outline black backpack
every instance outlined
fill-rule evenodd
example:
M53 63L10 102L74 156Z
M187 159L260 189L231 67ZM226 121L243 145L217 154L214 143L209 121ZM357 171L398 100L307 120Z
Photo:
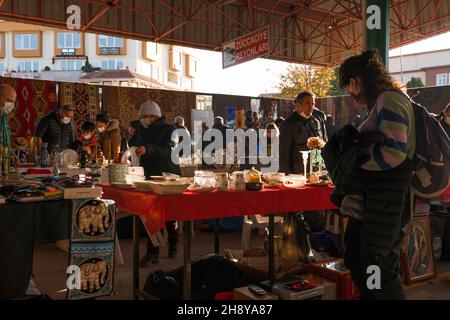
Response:
M450 139L441 125L424 107L410 99L414 111L416 131L416 147L415 154L413 159L414 171L412 179L412 185L414 193L417 197L423 200L428 200L433 199L439 196L447 189L450 176Z
M214 254L210 254L199 258L192 262L191 267L191 300L213 300L217 293L231 291L235 288L247 285L246 279L243 273L237 266L220 255ZM170 272L157 271L149 276L144 287L144 291L162 300L182 300L183 274L183 267L180 267Z

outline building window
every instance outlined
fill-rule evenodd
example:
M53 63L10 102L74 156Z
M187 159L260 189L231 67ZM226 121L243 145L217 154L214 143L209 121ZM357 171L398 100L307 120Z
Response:
M17 63L17 71L20 72L35 72L39 71L39 62L22 61Z
M57 46L59 49L68 48L73 48L77 49L81 48L81 38L79 33L58 33L57 36Z
M123 61L113 60L109 60L105 61L102 61L101 66L102 69L107 70L120 69L124 69L124 63Z
M144 44L143 42L144 50L144 58L154 61L158 60L158 56L159 50L158 44L153 42L145 42Z
M127 81L120 81L119 84L121 86L129 87L129 82Z
M115 47L120 48L123 46L123 42L122 38L110 36L100 35L99 38L99 47L102 48L106 47L111 48Z
M178 85L179 82L178 75L174 73L169 72L168 75L168 82Z
M64 60L62 61L61 62L61 70L66 71L80 71L83 65L82 60Z
M174 71L180 71L182 66L182 52L179 50L172 47L172 48L168 49L170 50L169 55L169 68Z
M14 44L15 42L15 50L38 50L38 35L36 34L16 34Z
M103 85L112 85L112 81L103 81Z
M446 73L436 74L436 84L437 86L448 85L448 75Z
M198 68L198 59L190 55L186 55L186 75L192 78L196 77L197 76Z

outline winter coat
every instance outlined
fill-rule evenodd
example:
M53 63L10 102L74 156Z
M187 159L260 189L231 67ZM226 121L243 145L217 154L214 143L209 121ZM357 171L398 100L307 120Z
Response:
M110 120L104 132L98 134L99 146L102 148L103 154L106 160L116 160L120 154L121 142L121 137L119 125L119 121L114 119Z
M97 143L96 137L95 135L91 135L93 136L88 140L86 140L82 137L84 136L79 136L76 141L76 143L75 143L77 147L73 149L81 149L84 147L89 147L89 149L88 154L90 158L93 158L95 156L95 152Z
M71 123L67 124L62 124L58 111L53 111L48 114L41 119L36 129L35 135L37 138L41 138L43 143L48 143L47 148L49 152L52 152L54 148L58 147L63 150L72 147L74 140L73 134L74 136L73 128Z
M338 207L345 206L351 206L346 202L353 198L352 210L359 214L363 224L361 235L361 242L364 249L376 255L387 256L394 246L399 230L405 226L410 219L409 204L409 190L412 174L412 161L407 159L400 165L392 169L383 171L372 171L364 170L360 166L372 156L371 151L375 144L383 143L379 132L371 132L357 133L355 128L346 125L334 135L322 150L322 156L334 182L336 187L331 199Z
M280 128L280 139L279 154L280 170L287 174L294 173L298 174L303 172L303 168L302 157L300 151L305 151L309 150L307 146L307 139L311 137L321 136L319 130L320 122L313 116L307 119L295 112L291 116L284 121Z
M162 175L162 172L169 172L179 174L179 168L176 164L172 162L171 155L173 149L175 145L174 141L172 139L172 134L174 130L174 126L167 123L164 117L161 117L146 128L141 125L138 129L137 134L137 146L146 146L146 153L140 158L141 164L144 168L145 175L146 177Z

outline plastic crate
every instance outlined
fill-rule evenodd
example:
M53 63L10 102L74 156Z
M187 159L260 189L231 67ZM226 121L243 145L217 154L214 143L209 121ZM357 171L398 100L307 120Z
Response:
M336 283L336 300L359 300L359 291L352 281L349 268L342 271L336 271L325 267L325 263L319 263L315 264L311 264L308 268L310 272L330 281ZM341 260L334 260L330 262L337 262Z

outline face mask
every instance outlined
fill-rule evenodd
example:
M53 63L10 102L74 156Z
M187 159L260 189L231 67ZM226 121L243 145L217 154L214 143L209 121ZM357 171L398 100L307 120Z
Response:
M103 131L104 133L105 129L104 127L100 127L99 129L98 127L98 132L102 133Z
M5 102L3 107L2 109L2 113L7 114L11 113L13 110L15 105L14 102L7 102L9 101Z
M150 124L150 119L146 118L142 119L140 121L143 126L143 127L148 128L148 127Z
M449 126L450 124L450 117L446 117L445 120L445 121Z
M85 135L83 136L84 140L88 140L92 138L92 135Z
M71 122L71 118L69 117L63 117L62 122L63 124L67 124Z
M353 98L356 104L364 105L365 104L364 99L362 92L361 92L357 95L351 94L351 95Z

